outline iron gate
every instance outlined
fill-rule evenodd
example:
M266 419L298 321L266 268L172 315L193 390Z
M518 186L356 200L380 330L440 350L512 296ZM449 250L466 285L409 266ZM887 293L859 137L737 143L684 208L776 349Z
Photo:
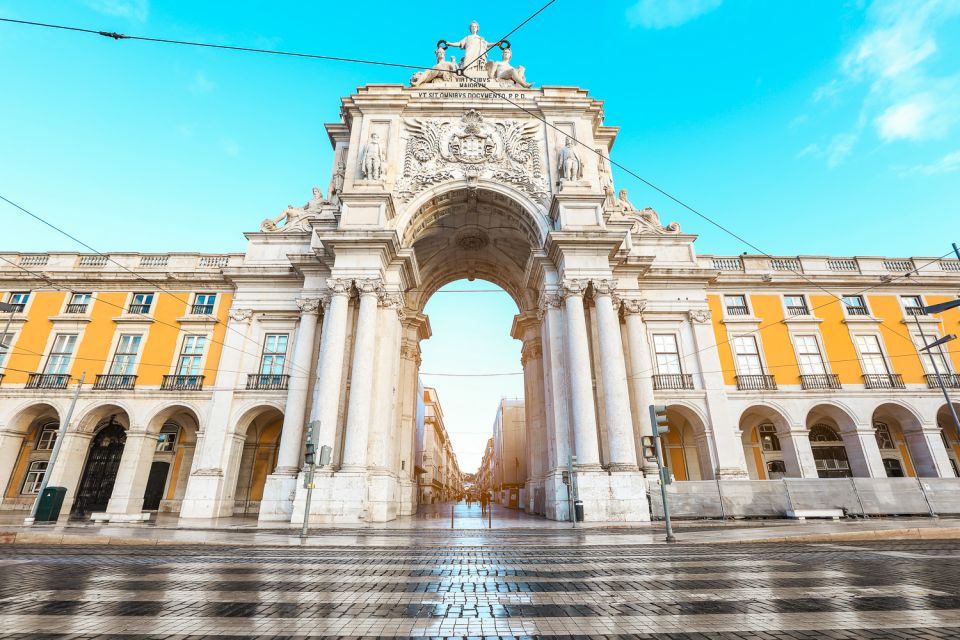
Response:
M74 504L73 514L79 516L105 510L111 496L125 443L125 432L122 426L116 423L111 415L110 422L97 433L93 440Z

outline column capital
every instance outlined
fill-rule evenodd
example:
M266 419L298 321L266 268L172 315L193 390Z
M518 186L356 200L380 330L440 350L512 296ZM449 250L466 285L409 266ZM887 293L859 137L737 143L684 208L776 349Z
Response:
M709 309L692 309L688 311L688 315L691 322L697 324L707 324L711 319L712 315Z
M254 312L250 309L231 308L228 313L228 317L234 322L242 323L249 322Z
M525 367L528 361L532 359L537 359L542 357L542 343L539 337L524 342L522 347L521 356L521 364Z
M647 306L647 300L636 298L623 298L621 301L621 307L624 316L635 315L641 315L645 310Z
M379 299L383 292L383 284L381 278L371 277L365 278L358 278L354 280L354 284L358 292L361 297L368 296L375 296Z
M569 278L562 279L559 296L563 299L571 297L583 297L587 288L589 281L583 279Z
M609 279L591 280L595 297L603 297L605 296L610 297L614 296L617 285L617 279Z
M385 291L381 289L378 293L379 303L382 308L395 310L401 321L405 316L405 301L402 292L396 291Z
M559 310L562 304L562 296L555 292L548 292L544 291L541 295L538 302L537 317L542 323L545 314L551 310Z
M299 298L295 300L295 302L300 310L301 315L306 315L313 314L317 312L322 302L321 298L317 297L315 298Z
M352 286L352 280L348 278L327 278L326 283L327 287L331 295L349 295L351 284Z

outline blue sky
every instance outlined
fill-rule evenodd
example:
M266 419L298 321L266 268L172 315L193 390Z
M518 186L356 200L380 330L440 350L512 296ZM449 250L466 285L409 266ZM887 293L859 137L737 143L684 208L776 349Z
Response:
M869 2L730 0L631 0L590 4L560 0L511 37L515 63L527 67L527 78L537 84L581 85L605 102L606 124L622 127L612 157L773 254L942 255L960 236L960 0L925 0ZM366 82L406 82L407 70L108 40L93 36L0 23L0 192L103 250L243 250L242 233L291 204L307 202L312 185L327 187L331 154L323 123L338 120L339 98ZM288 1L0 0L0 16L152 36L430 65L436 40L461 38L474 18L490 41L511 29L543 3L313 3ZM615 173L618 188L628 188L634 205L652 206L699 237L700 253L737 254L750 249L623 174ZM1 204L0 250L76 250L74 243ZM495 305L486 294L448 294L447 299L483 299L492 326L516 312L507 298ZM503 363L483 363L497 370L518 370L518 348L503 330ZM452 356L437 362L425 360L424 370L469 370L468 363ZM496 397L484 398L490 408L478 423L489 429ZM438 384L441 399L457 395Z

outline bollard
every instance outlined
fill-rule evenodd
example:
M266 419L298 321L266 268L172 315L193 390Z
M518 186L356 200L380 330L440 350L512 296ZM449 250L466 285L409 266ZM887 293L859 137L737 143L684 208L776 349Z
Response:
M492 504L492 500L491 502L488 506L488 528L492 529L492 510L493 512Z
M451 503L450 516L450 523L451 529L454 529L454 509L455 505Z

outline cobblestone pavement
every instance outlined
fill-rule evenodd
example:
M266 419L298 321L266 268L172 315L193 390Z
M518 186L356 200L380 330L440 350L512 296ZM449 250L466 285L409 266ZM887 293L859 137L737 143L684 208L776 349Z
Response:
M4 638L121 638L500 637L587 637L704 640L762 639L767 640L960 638L960 542L934 541L842 544L724 545L595 545L549 531L530 531L525 545L514 544L520 534L478 533L476 546L445 545L441 536L424 536L420 542L386 547L259 548L191 547L0 546L0 635Z

